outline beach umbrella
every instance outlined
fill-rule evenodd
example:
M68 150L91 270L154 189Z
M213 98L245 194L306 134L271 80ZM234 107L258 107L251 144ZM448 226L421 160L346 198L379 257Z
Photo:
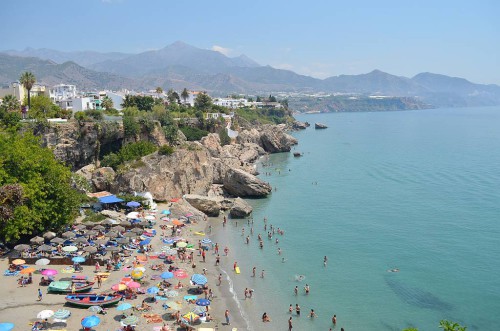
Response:
M57 237L50 240L51 243L60 244L66 241L64 240L66 239L64 239Z
M93 246L87 246L83 248L83 251L90 253L95 253L97 252L97 248Z
M56 311L52 317L56 319L64 320L71 316L71 312L69 310L65 309L60 309Z
M103 221L102 224L105 225L113 225L118 223L119 222L113 219L107 219Z
M14 247L14 250L19 251L25 251L31 248L30 247L30 246L26 244L19 244Z
M136 289L141 287L141 284L137 282L133 281L126 283L126 285L127 287L132 289Z
M125 231L125 228L123 226L119 225L112 227L112 230L117 232L121 232Z
M80 263L85 262L86 258L85 260L85 257L80 256L76 256L72 258L72 261L76 263Z
M207 277L203 276L205 275L198 274L194 274L193 276L192 274L191 280L194 284L199 285L204 285L208 282Z
M54 248L54 247L45 244L40 246L37 249L38 251L49 252L55 249Z
M203 238L201 241L202 244L206 244L207 245L212 244L212 241L208 238Z
M185 242L178 242L176 245L177 247L182 248L186 247L188 244Z
M179 295L179 293L178 292L174 290L170 290L170 291L165 292L164 296L167 297L175 297Z
M100 238L102 239L98 239L94 240L94 243L98 245L103 245L107 243L108 241L108 239Z
M85 233L86 236L93 236L98 234L98 231L94 230L86 230Z
M56 237L56 233L49 231L43 234L43 238L48 239L46 240L54 239L52 238Z
M20 271L20 274L27 274L32 273L37 270L33 267L27 267L29 268L25 268Z
M135 219L139 218L139 213L137 212L131 212L127 214L126 217L128 219Z
M74 229L79 230L87 229L86 228L86 226L82 224L81 224L74 226Z
M40 244L44 242L44 238L37 236L31 239L30 240L31 243L36 244Z
M98 306L90 306L88 309L88 311L95 313L100 313L103 309L102 307Z
M197 299L195 303L197 304L195 305L202 306L209 306L211 304L210 300L202 298L198 299Z
M79 249L75 246L66 246L62 248L63 251L68 252L74 252L78 250Z
M139 235L133 232L127 232L122 235L125 237L129 237L127 238L136 237Z
M26 261L22 259L16 259L12 261L12 264L17 265L22 265L26 263Z
M126 220L122 220L121 222L120 220L120 225L125 227L130 226L131 226L131 222L130 222Z
M173 272L173 273L176 278L181 279L187 278L188 276L187 272L181 269L179 269Z
M166 215L170 215L171 213L171 211L169 210L163 210L161 213L161 214Z
M66 231L68 232L64 232L61 236L64 238L70 239L76 237L76 234L75 233L71 231Z
M120 251L121 249L120 247L116 246L106 246L105 249L106 251L113 252Z
M124 325L135 325L138 321L139 320L137 316L133 315L131 315L125 318L126 319L121 320L121 324Z
M117 243L122 244L126 244L130 242L130 239L125 237L123 238L117 238L116 241Z
M131 201L126 204L127 207L136 208L140 206L141 204L139 202L133 201Z
M128 284L127 283L132 281L132 278L128 277L123 277L120 282L124 284Z
M116 310L120 311L124 311L132 308L132 305L129 303L124 303L120 304L120 305L116 307Z
M54 315L54 311L50 310L42 310L37 314L37 318L40 319L47 319L53 316Z
M109 231L111 232L107 232L105 235L110 238L115 238L119 236L119 234L118 233L114 231Z
M183 225L184 223L176 219L174 219L173 221L172 219L172 224L176 225L177 226Z
M76 243L87 245L89 244L86 238L84 237L79 237L75 239L74 238L73 242Z
M189 324L192 324L199 319L199 315L196 314L192 312L188 312L188 313L182 316Z
M144 246L142 245L147 245L151 242L151 238L148 238L144 240L139 243L139 245Z
M92 226L96 224L95 222L90 221L86 221L82 223L83 225L88 226Z
M42 259L38 259L35 263L35 265L42 266L50 264L50 260L45 258L40 258Z
M152 215L148 215L144 217L146 220L155 220L156 217Z
M163 279L169 279L174 277L174 274L171 272L166 271L168 272L164 272L159 276Z
M136 270L134 269L131 273L130 275L132 279L138 280L142 278L144 276L144 272L143 272L140 270Z
M12 329L16 326L12 323L0 323L0 331L9 331L14 330Z
M200 315L204 315L206 312L206 308L205 308L201 306L195 306L191 311L196 314Z
M142 266L136 266L136 268L132 271L136 271L144 273L146 270L146 268Z
M173 249L167 249L163 252L167 255L173 255L177 254L177 250Z
M84 328L91 328L100 324L100 318L94 315L90 315L92 316L88 316L82 319L81 324Z
M112 290L115 291L122 291L126 289L128 287L124 284L120 283L121 284L116 284L111 287Z
M130 232L132 232L137 234L141 234L145 231L141 228L136 227L136 228L131 229Z
M105 229L105 227L101 225L97 225L92 228L95 230L101 231Z
M58 272L58 271L54 269L44 269L41 273L42 275L47 276L53 276L59 273Z
M146 220L142 220L144 221L139 222L139 225L145 227L150 225L150 222Z
M147 291L148 294L152 294L154 295L158 293L159 292L159 288L155 286L148 288Z
M194 216L194 214L192 213L189 213L185 214L185 217L189 218L190 217Z

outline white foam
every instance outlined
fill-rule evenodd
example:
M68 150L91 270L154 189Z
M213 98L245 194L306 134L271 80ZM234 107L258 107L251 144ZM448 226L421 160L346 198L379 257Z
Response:
M244 320L246 324L246 330L253 330L253 329L250 325L250 321L248 317L245 313L239 301L233 286L233 282L229 276L225 271L221 269L221 272L224 273L229 285L229 291L231 292L233 299L237 305L240 312L240 314Z

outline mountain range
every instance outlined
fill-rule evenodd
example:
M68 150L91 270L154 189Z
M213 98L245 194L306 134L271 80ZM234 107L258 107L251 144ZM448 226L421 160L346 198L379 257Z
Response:
M153 89L159 86L165 89L173 88L179 90L186 88L193 90L204 90L215 95L223 95L232 93L255 94L267 94L275 92L297 92L312 93L317 92L414 97L438 107L475 106L500 105L500 86L477 84L470 82L465 79L430 73L421 73L411 78L393 75L377 70L362 75L343 75L320 79L298 74L294 72L261 65L244 55L236 57L228 57L219 52L198 48L179 41L160 49L134 54L119 53L79 52L64 52L47 49L37 49L27 48L22 51L8 50L0 53L0 83L6 83L17 80L21 72L28 70L32 71L40 82L50 85L61 83L75 84L81 89L97 89L101 88L116 89Z

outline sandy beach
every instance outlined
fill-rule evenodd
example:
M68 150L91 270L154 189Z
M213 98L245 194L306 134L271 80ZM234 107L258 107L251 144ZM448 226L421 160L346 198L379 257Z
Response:
M67 305L65 301L65 295L47 293L47 287L37 286L42 276L36 272L33 276L33 284L29 284L25 287L19 287L17 281L20 276L2 276L3 284L0 288L0 322L10 322L15 324L14 330L31 330L32 324L37 321L37 314L43 310L51 310L56 311L62 308L70 310L71 316L63 323L53 323L53 318L48 319L49 329L70 330L82 330L81 319L94 314L86 309ZM214 321L194 324L194 328L236 329L243 330L247 329L246 321L242 317L227 283L227 278L223 278L221 286L217 286L217 279L221 271L215 264L215 256L212 251L207 252L205 263L197 250L193 250L194 254L195 268L187 261L182 263L178 258L174 261L173 265L187 271L190 276L195 273L202 274L205 267L208 280L207 286L213 291L213 298L208 311ZM173 330L182 330L170 315L176 311L170 308L166 309L162 307L162 301L158 299L157 303L148 303L153 309L146 314L160 314L162 322L148 323L148 318L139 311L128 310L124 312L118 311L115 305L106 309L107 315L97 314L102 322L92 330L114 331L120 329L120 320L123 314L140 316L135 330L158 330L165 323ZM197 247L198 241L205 237L196 233L209 231L209 224L222 221L223 214L218 218L210 218L206 221L188 224L183 227L181 237ZM170 230L162 231L159 225L165 225L170 222L160 220L162 210L170 208L168 204L158 204L154 228L158 234L152 238L151 244L153 249L150 255L160 252L165 245L162 241L163 231L168 238ZM189 278L178 280L173 278L172 283L176 285L179 280L185 287L177 290L179 295L171 299L179 305L181 315L190 312L196 305L189 303L182 298L188 294L187 290L191 288ZM102 284L101 288L94 287L91 293L111 293L111 286L119 283L121 279L131 272L122 270L118 271L111 271L109 276ZM161 274L161 271L155 271L150 268L154 264L164 263L157 259L149 259L144 265L146 269L144 276L140 281L142 289L146 289L157 284L161 280L152 280L151 276ZM95 268L91 266L83 266L83 272L78 274L87 276L91 281L95 276ZM121 302L128 302L134 306L139 305L149 294L139 294L135 300L126 300ZM8 269L8 260L6 256L0 260L0 267L3 271ZM226 326L224 315L226 308L230 311L231 325ZM132 257L126 259L124 266L132 266L133 258L138 253L134 252ZM56 280L74 275L60 272L55 276ZM53 268L60 271L66 266L49 265L45 268ZM37 301L39 287L42 291L43 297L42 301ZM172 219L182 216L173 214ZM29 265L37 269L41 267L34 265ZM205 233L208 238L211 233Z

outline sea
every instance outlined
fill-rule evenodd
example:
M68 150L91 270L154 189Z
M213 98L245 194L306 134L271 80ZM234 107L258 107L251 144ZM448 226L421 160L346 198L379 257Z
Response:
M401 330L412 326L421 331L439 330L440 320L449 320L467 326L469 330L497 330L500 316L500 107L483 107L387 112L370 112L299 115L296 119L312 123L308 129L292 133L300 143L291 150L304 155L296 158L291 152L266 156L258 165L261 179L271 184L274 189L269 198L248 200L254 209L251 219L228 220L228 225L214 224L213 240L230 249L229 257L222 257L222 265L249 330L286 330L291 315L294 330L376 330ZM288 312L289 306L301 306L301 316ZM244 299L244 288L255 290L252 299ZM315 131L314 122L326 123L327 129ZM285 231L267 238L271 227ZM263 323L260 318L265 311L272 322ZM235 260L241 269L240 275L232 271ZM262 236L263 248L259 248L258 233ZM312 308L318 317L308 318ZM337 317L336 327L332 323L333 314ZM311 293L305 294L306 283ZM293 292L296 285L299 290L297 295ZM244 241L249 234L251 243ZM251 276L255 265L256 277Z

